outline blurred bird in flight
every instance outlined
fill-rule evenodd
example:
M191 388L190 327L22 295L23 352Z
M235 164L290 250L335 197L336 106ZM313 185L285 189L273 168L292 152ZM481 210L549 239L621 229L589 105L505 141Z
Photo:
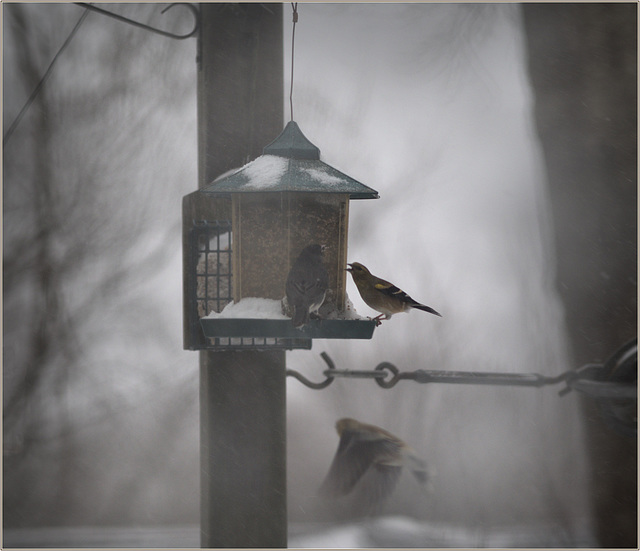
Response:
M322 497L340 497L351 493L366 474L367 484L362 483L368 510L372 511L379 508L391 494L397 485L403 467L409 469L426 490L429 479L426 463L415 454L414 450L398 437L379 427L363 423L351 418L342 418L336 422L336 429L340 438L338 447L326 477L320 488L319 493Z

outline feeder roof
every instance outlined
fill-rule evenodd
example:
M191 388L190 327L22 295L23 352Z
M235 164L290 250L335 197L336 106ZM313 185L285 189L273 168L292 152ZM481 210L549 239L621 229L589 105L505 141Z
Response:
M290 121L278 138L264 148L263 155L229 175L219 178L201 190L206 193L219 194L246 192L282 192L286 191L324 193L349 194L351 199L361 199L378 198L378 192L319 160L321 151L304 136L295 122Z

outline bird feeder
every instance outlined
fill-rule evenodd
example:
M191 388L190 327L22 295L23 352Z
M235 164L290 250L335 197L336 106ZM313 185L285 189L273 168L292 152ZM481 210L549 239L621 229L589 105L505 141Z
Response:
M312 338L371 338L375 324L368 320L356 319L346 298L346 273L349 200L378 198L377 192L321 161L320 150L304 136L295 122L290 121L277 139L263 149L263 155L236 171L223 175L208 185L183 198L184 303L185 349L233 349L310 348ZM294 328L282 303L288 271L302 249L313 243L325 245L324 261L329 275L329 290L317 317L301 328Z

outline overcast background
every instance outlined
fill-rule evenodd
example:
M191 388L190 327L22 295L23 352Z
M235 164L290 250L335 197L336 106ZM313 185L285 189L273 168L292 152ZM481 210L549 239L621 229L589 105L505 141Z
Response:
M4 527L184 525L199 522L198 354L182 351L180 203L197 185L195 39L173 41L90 13L17 129L4 146L3 239L4 251ZM315 341L311 351L287 352L287 366L320 381L325 364L318 354L326 350L339 368L370 369L385 359L402 370L438 369L557 374L579 366L569 344L566 311L557 287L557 230L543 150L537 133L522 11L516 4L300 4L296 32L294 116L304 134L320 149L324 161L380 192L380 200L351 202L348 259L360 262L443 314L442 319L416 310L381 324L371 341ZM497 388L400 383L392 390L383 390L371 381L338 380L321 392L288 380L288 506L291 523L315 532L358 516L349 499L328 505L314 497L338 444L333 423L344 415L381 426L406 439L429 464L434 474L432 492L425 497L404 477L384 513L472 534L476 542L501 529L538 537L542 546L594 545L597 540L589 424L578 392L559 398L558 388ZM83 11L69 4L3 4L5 133ZM143 22L184 33L192 23L189 11L178 7L161 16L162 4L103 5ZM291 8L284 4L285 90L289 90ZM618 197L618 210L635 206L634 170ZM617 347L636 334L633 322L612 332ZM348 292L360 315L374 314L362 301L349 277ZM625 248L635 254L635 232L625 227ZM627 43L615 45L613 59L625 58ZM635 289L635 272L624 274L625 284ZM635 503L623 502L623 514L634 515ZM601 362L614 349L588 359ZM635 100L629 103L629 116L635 117Z

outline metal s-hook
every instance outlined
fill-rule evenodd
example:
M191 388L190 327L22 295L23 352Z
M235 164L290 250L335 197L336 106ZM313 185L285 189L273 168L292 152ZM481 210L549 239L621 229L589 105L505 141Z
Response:
M163 36L179 40L189 38L196 35L199 29L200 23L200 16L198 8L194 5L189 3L171 3L160 12L164 13L176 5L187 7L192 13L194 17L194 27L188 34L177 34L162 30L139 22L100 8L88 3L76 2L74 3L86 9L114 18L119 21L138 27Z
M333 361L326 352L322 352L321 356L327 364L328 368L325 372L326 379L319 383L314 383L295 370L287 369L285 374L288 376L293 376L308 387L316 390L320 390L326 388L333 382L334 378L333 374L335 370L335 365Z

